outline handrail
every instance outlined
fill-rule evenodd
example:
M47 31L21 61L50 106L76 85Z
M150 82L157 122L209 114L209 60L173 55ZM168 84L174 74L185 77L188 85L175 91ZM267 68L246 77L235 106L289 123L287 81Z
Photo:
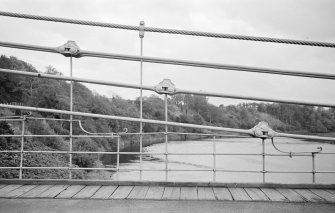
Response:
M178 93L187 94L200 95L214 97L232 98L237 99L250 100L263 101L283 103L294 104L309 105L316 106L331 107L335 107L335 103L327 103L319 102L315 101L291 100L279 98L266 98L262 97L241 95L235 94L221 93L217 93L200 91L196 91L181 89L176 88L175 94L180 94ZM68 80L78 82L90 83L97 84L113 86L119 87L136 89L140 89L157 92L154 86L142 86L134 84L121 83L108 81L99 80L95 80L83 78L63 76L57 75L53 75L41 73L37 73L24 71L20 71L7 69L0 69L0 73L6 73L10 74L28 76L33 77L46 78L60 80Z
M239 133L246 134L253 134L251 130L238 129L221 127L190 124L184 123L170 122L148 119L144 119L128 117L116 116L90 113L78 112L72 111L72 112L64 110L51 109L34 107L24 106L9 105L5 104L0 104L0 108L18 109L31 111L44 112L63 114L77 116L100 118L119 120L127 121L140 122L156 124L160 125L164 125L175 126L192 128L201 129L206 129L210 130L223 131Z
M139 56L131 55L110 53L90 51L84 50L77 50L75 57L93 57L113 59L135 61L141 61L151 63L169 64L187 66L208 68L225 70L229 70L251 72L272 74L294 76L314 78L328 79L335 80L335 74L329 73L303 72L301 71L284 70L267 68L262 68L246 66L242 66L225 64L194 61L186 60L182 60L163 58L143 56ZM16 48L30 50L47 52L54 53L62 53L57 49L59 48L41 46L6 42L0 41L0 46L12 48Z
M191 128L200 129L205 129L218 131L222 131L246 134L254 136L254 132L253 129L246 130L244 129L228 128L224 127L210 126L193 124L173 122L167 121L163 121L148 119L144 119L118 116L108 115L89 113L71 111L52 109L34 107L24 106L9 105L5 104L0 104L0 108L18 109L23 110L54 113L78 116L101 118L119 120L127 121L140 122L162 125L174 126ZM285 134L281 133L275 133L274 137L292 137L302 139L311 139L331 141L335 141L335 138L331 137L312 136L306 135Z

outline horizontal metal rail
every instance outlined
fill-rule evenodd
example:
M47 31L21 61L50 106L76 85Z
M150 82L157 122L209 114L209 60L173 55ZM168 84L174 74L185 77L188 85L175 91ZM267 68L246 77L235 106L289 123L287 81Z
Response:
M299 40L278 38L262 37L228 34L208 32L198 31L183 30L162 28L152 27L143 27L144 31L149 32L163 33L170 34L188 35L193 36L208 37L229 39L246 40L250 41L267 42L287 44L300 45L313 46L324 47L335 48L335 43L313 41ZM109 23L84 20L81 20L64 18L45 16L26 14L10 12L0 11L0 15L4 16L36 20L40 20L47 21L64 23L84 25L91 26L103 27L120 29L137 31L141 30L139 26L126 25Z
M53 138L54 137L60 137L67 138L71 137L76 138L114 138L119 137L116 132L115 135L112 136L108 135L75 135L69 136L71 135L24 135L24 137L40 138L47 137ZM22 135L0 135L0 139L2 137L22 137Z
M156 120L147 119L143 119L127 117L116 116L110 115L106 115L90 113L77 112L73 111L73 112L62 110L50 109L33 107L12 105L0 104L0 108L18 109L31 111L44 112L63 114L69 115L80 116L88 117L101 118L119 120L127 121L140 122L156 124L160 125L164 125L175 126L192 128L201 129L205 129L221 131L233 132L245 134L252 134L252 131L250 130L239 129L229 128L210 126L191 124L172 122L168 122Z
M184 123L170 122L148 119L143 119L127 117L108 115L89 113L70 111L51 109L42 108L25 106L18 106L14 105L0 104L0 108L18 109L23 110L42 112L46 112L59 114L63 114L77 116L89 117L109 119L128 121L139 122L149 123L161 125L165 125L183 127L199 129L205 129L218 131L222 131L238 133L244 134L253 135L253 131L251 129L247 130L243 129L228 128L222 127L210 126L191 124ZM278 137L292 137L302 139L327 140L325 141L335 141L335 138L331 137L312 136L306 135L302 135L286 134L283 136L278 133Z
M156 152L130 152L122 151L118 152L110 151L71 151L73 152L67 151L63 151L35 150L28 151L10 150L0 150L0 153L36 153L57 154L103 154L118 155L116 154L125 155L172 155L189 156L193 155L206 156L220 155L229 156L268 156L277 157L282 156L295 157L293 156L302 157L309 157L312 155L308 154L290 154L292 155L286 154L273 154L251 153L214 153L216 154L210 153L176 153L170 152L166 153L160 152L154 153ZM335 154L335 153L330 153L326 152L324 153L318 153L318 155L333 154Z
M161 169L136 169L138 168L126 169L107 168L103 167L99 168L95 168L69 167L22 167L22 169L34 169L39 170L37 169L46 170L93 170L114 171L125 172L144 171L159 172L163 172L167 171L174 172L213 172L213 169L167 169L169 170ZM313 172L307 171L284 171L269 170L265 171L259 170L237 170L219 169L214 170L218 172L245 173L284 173L291 174L289 173L296 174L309 174ZM335 171L318 171L314 173L318 173L331 174L335 173ZM18 167L0 167L0 169L21 169Z
M176 93L185 94L202 95L212 97L232 98L236 99L251 100L262 101L294 104L309 105L316 106L331 107L335 107L335 103L329 103L313 101L294 100L275 98L268 98L252 96L248 96L235 94L219 93L208 92L198 91L194 91L182 89L176 89ZM153 86L143 86L132 84L119 83L107 81L95 80L80 78L64 76L53 75L41 73L37 73L24 71L20 71L7 69L0 69L0 73L6 73L10 74L27 76L32 77L36 77L52 79L59 80L66 80L78 82L97 84L104 85L136 89L140 89L157 92Z
M142 135L165 135L165 133L155 133L148 132L144 133L114 133L114 135L113 136L109 135L71 135L73 136L67 135L23 135L26 137L61 137L68 138L66 137L81 138L112 138L119 137L119 135L125 136ZM232 138L230 137L239 138L250 138L250 136L234 135L214 134L202 134L198 133L200 134L179 134L181 135L185 135L204 136L216 136L222 138ZM22 137L22 135L0 135L0 139L2 137ZM177 135L179 133L166 133L169 134Z
M195 61L172 59L161 58L155 57L141 56L121 54L117 54L91 51L80 50L80 54L75 57L92 57L112 59L124 60L153 63L166 64L187 66L208 68L225 70L229 70L251 72L262 73L282 75L294 76L315 78L328 79L335 80L335 74L329 73L304 72L300 71L282 70L279 69L263 68L244 66L233 65L217 63L212 63ZM54 53L61 53L56 49L58 48L39 46L35 45L31 45L0 41L0 46L12 48L26 49L29 50L40 51Z
M147 86L143 86L132 84L113 82L109 81L97 80L83 78L64 76L56 75L52 75L48 74L31 72L6 69L4 69L0 68L0 72L2 73L6 73L16 75L21 75L29 77L47 78L48 79L62 80L78 82L96 84L102 85L119 87L136 89L140 89L142 88L144 90L155 91L154 87Z

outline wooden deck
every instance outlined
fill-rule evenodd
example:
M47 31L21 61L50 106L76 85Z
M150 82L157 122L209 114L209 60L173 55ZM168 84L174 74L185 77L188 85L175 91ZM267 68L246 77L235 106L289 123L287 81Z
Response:
M274 202L292 202L321 203L330 203L335 204L335 189L322 187L322 188L313 187L311 188L298 188L258 187L206 186L173 186L151 185L107 185L99 184L95 185L89 184L57 184L53 185L37 184L18 184L2 183L0 186L0 198L27 198L70 199L112 199L143 200L190 200L223 201L251 201Z

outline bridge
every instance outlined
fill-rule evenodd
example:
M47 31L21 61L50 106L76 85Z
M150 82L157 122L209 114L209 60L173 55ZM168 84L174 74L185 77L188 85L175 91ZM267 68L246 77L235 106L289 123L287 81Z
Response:
M70 76L63 76L29 72L21 70L0 69L2 75L17 75L36 78L44 78L70 82L69 110L52 109L2 103L0 105L1 109L18 110L25 112L20 116L4 116L0 118L2 122L20 122L21 135L1 134L2 138L16 137L21 140L20 150L0 150L1 154L11 153L19 155L20 162L19 166L0 167L0 171L18 171L18 179L0 179L0 212L44 212L54 208L55 212L63 211L76 212L106 211L113 210L118 211L145 212L149 211L160 212L178 212L182 211L195 212L215 212L225 210L229 212L335 212L335 183L323 184L318 182L319 175L331 175L335 172L317 169L316 161L319 156L334 155L335 153L319 148L307 152L285 151L277 147L275 142L279 137L323 141L335 141L335 138L309 135L288 134L274 131L266 122L261 122L251 129L242 129L181 123L168 121L168 96L179 94L188 94L228 98L296 104L326 107L335 107L333 102L325 102L257 97L223 93L186 90L177 88L170 79L164 79L155 86L143 86L143 63L169 64L179 66L202 67L223 70L227 69L237 71L263 73L278 75L297 76L307 78L335 79L335 73L316 73L213 63L143 56L143 41L145 32L165 33L174 34L267 42L334 48L335 44L331 43L235 35L146 27L143 21L139 26L133 26L68 19L4 12L0 11L0 15L20 18L104 27L139 31L141 47L139 56L83 50L72 40L58 47L51 47L0 41L0 46L4 47L61 54L69 58ZM138 118L73 111L73 82L88 83L136 89L140 90L140 114ZM73 60L82 57L94 57L117 60L135 61L140 63L140 84L134 84L79 78L73 76ZM135 122L140 124L139 132L130 132L126 129L121 132L111 132L97 133L86 130L80 119L74 119L75 116ZM193 153L174 153L169 150L170 135L190 135L206 137L210 141L212 148L211 152ZM227 153L217 149L219 139L232 137L257 138L261 144L262 150L256 153ZM143 90L152 91L164 96L165 109L165 121L143 119ZM25 127L27 120L44 121L60 121L69 123L69 135L37 135L27 134ZM68 156L69 161L67 167L30 167L23 164L26 153L61 154ZM223 169L217 165L217 157L222 156L258 156L262 159L261 170L241 169ZM25 150L26 138L49 137L69 138L69 151L48 150ZM117 151L73 151L73 142L74 138L106 138L115 139ZM73 166L73 158L74 154L103 154L116 156L116 167L106 167L92 168ZM310 163L312 169L308 171L275 170L267 169L267 158L273 156L287 158L297 157L308 158L305 163ZM169 159L175 155L194 156L212 156L212 168L190 169L178 169L169 167ZM288 184L268 182L266 177L271 174L309 174L311 182L307 184ZM45 179L26 179L23 172L28 170L61 170L69 172L66 180ZM113 180L79 180L74 178L73 173L79 170L109 171L117 174ZM218 179L218 175L227 173L250 174L261 174L259 183L226 183ZM174 181L169 179L172 172L204 172L211 173L210 178L203 182ZM165 152L149 153L143 150L144 135L159 135L164 136ZM149 154L164 156L164 169L143 168L144 157ZM139 152L129 152L121 150L120 143L126 136L138 136ZM139 168L120 168L120 155L139 155ZM69 119L33 117L31 112L41 112L68 115ZM169 127L183 127L210 131L210 133L187 133L169 131ZM165 132L143 132L143 123L148 123L165 126ZM164 178L160 181L148 181L143 178L144 172L164 172ZM130 171L139 172L138 181L125 181L118 175ZM277 153L266 153L265 145L269 141ZM73 134L73 124L79 126L83 134ZM224 131L234 135L223 134Z

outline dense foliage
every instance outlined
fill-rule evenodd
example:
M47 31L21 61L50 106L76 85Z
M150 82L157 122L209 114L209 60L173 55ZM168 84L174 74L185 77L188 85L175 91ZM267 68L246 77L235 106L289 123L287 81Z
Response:
M168 120L178 122L248 129L252 127L262 120L267 121L276 131L300 131L316 133L323 133L335 131L335 110L331 108L326 108L285 104L255 103L244 103L236 105L222 106L218 107L209 103L207 98L203 96L183 95L176 95L168 99ZM0 74L0 102L55 109L69 110L69 91L70 87L68 82L41 78L36 78L5 74ZM131 117L139 117L139 99L133 100L125 100L118 96L110 98L94 93L81 83L74 83L74 111L86 112ZM91 132L120 132L126 127L129 132L138 132L140 124L115 120L74 117L81 120L85 129ZM48 121L27 119L25 130L27 134L52 134L67 135L69 131L69 123L65 121ZM68 138L26 138L25 145L25 150L68 150L69 142ZM36 166L68 166L68 155L55 154L51 155L41 154L27 154L23 165ZM112 139L100 138L82 138L74 140L74 150L96 151L101 150L111 150L116 149ZM144 97L143 108L143 117L149 119L164 120L164 103L160 96ZM38 72L33 66L14 57L7 57L3 55L0 58L0 68ZM95 165L98 159L97 155L73 155L74 166L85 167L91 167ZM20 122L0 122L0 134L20 134ZM19 150L21 146L17 138L0 138L0 150ZM1 166L17 166L19 162L19 154L9 154L0 155ZM40 171L25 172L26 177L38 177L42 176L53 177L66 177L66 171L54 172L49 173ZM70 116L33 112L33 117L61 118L68 119ZM164 131L164 126L144 124L144 132ZM19 115L25 112L4 109L0 109L0 116ZM52 67L47 66L45 73L56 75L63 75ZM76 121L73 127L74 134L83 134ZM171 127L170 131L199 131L199 130ZM0 177L10 177L18 174L14 173L1 171ZM83 178L85 172L77 172L76 177ZM135 137L128 140L136 140Z

